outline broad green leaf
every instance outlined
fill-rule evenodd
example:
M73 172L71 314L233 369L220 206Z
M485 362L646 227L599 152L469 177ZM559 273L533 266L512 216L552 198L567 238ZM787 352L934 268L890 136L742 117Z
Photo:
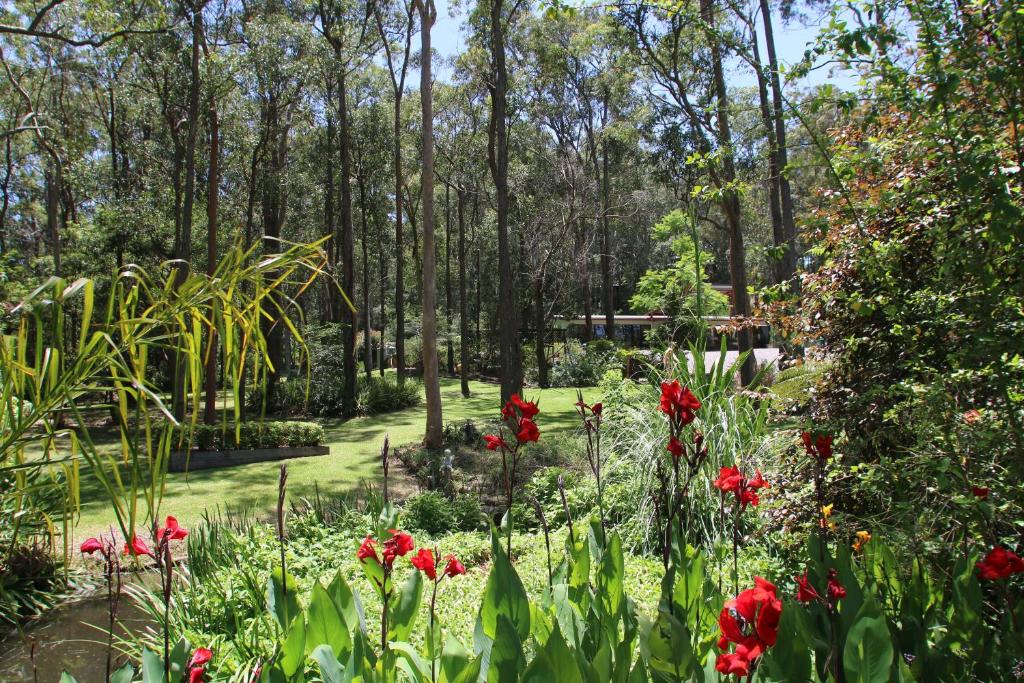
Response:
M496 635L490 653L487 683L518 683L520 669L524 658L521 642L517 628L513 622L504 614L497 615Z
M327 588L328 593L334 602L336 607L343 618L347 626L348 630L354 630L358 627L359 622L355 597L353 591L344 578L339 570Z
M131 662L124 662L126 663L113 672L112 671L109 683L131 683L135 672Z
M441 665L440 670L441 676L441 680L448 682L455 681L460 674L467 669L470 663L470 654L460 642L451 636L447 640L441 654Z
M616 532L609 535L607 544L602 556L598 573L598 593L600 597L601 605L607 615L617 616L621 610L624 593L623 581L624 577L624 560L620 538Z
M282 578L281 567L275 567L268 578L267 593L266 597L268 608L282 630L286 631L291 623L300 613L297 584L293 576L288 575L285 582Z
M306 631L304 620L300 617L293 619L287 635L281 647L281 656L279 662L282 671L290 678L297 672L301 670L305 657L305 635Z
M389 613L388 628L388 639L394 641L404 641L411 637L422 598L423 585L422 572L413 570L395 596L393 596Z
M305 648L308 653L320 645L327 644L340 657L344 657L351 645L351 639L348 628L334 601L318 580L314 585L306 615L306 625Z
M863 616L856 620L847 635L843 656L843 666L847 679L851 683L885 683L889 681L894 653L891 637L883 617L877 616Z
M550 681L557 681L561 683L584 683L584 679L578 663L577 656L568 646L557 625L552 632L543 648L539 651L525 671L522 679L523 683L546 683Z
M688 629L674 616L665 611L660 611L654 623L648 622L641 630L641 651L651 668L680 678L695 665Z
M495 530L492 527L492 566L486 585L480 610L483 633L492 640L497 638L499 617L506 617L514 625L519 641L525 640L530 632L530 606L526 592L519 577L511 565Z
M341 683L344 679L344 673L341 665L330 645L323 644L315 647L310 654L310 658L318 664L323 683Z
M144 683L162 683L164 679L164 674L162 658L153 651L144 648L142 654L142 671Z

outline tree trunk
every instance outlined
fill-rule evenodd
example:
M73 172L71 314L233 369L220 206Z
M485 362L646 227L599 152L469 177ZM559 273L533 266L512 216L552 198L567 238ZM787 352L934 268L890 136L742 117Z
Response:
M784 255L788 250L782 216L780 186L781 177L778 161L778 148L772 111L768 96L768 84L764 74L759 52L757 32L752 28L752 54L758 85L759 106L768 144L768 186L769 212L772 224L773 246L782 249ZM775 282L780 283L787 279L785 258L775 258L771 264Z
M192 7L193 21L190 70L191 74L189 92L188 115L188 123L185 154L185 180L183 196L180 239L176 246L175 289L181 286L187 277L189 272L192 243L192 217L195 195L195 162L197 138L199 122L200 58L200 51L203 38L203 17L201 4ZM184 356L179 353L176 358L172 401L173 413L179 420L184 418L186 409Z
M211 93L210 102L210 137L207 206L208 227L207 232L207 272L212 278L217 266L217 247L219 192L219 124L216 103ZM218 343L216 327L212 319L208 329L207 347L205 361L205 395L204 422L209 425L216 424L217 377Z
M338 85L338 115L340 170L340 212L342 277L341 287L348 297L355 296L354 236L350 179L351 175L351 133L348 122L346 75L343 66L339 72ZM355 352L357 325L356 314L351 307L342 305L343 360L343 403L345 412L350 414L355 411L356 391L356 363ZM335 52L338 63L341 63L340 49L336 47Z
M467 275L465 229L465 214L466 194L464 189L460 188L457 190L458 238L459 297L460 318L459 322L460 346L460 386L463 397L469 398L470 392L468 379L469 357L469 310L467 296Z
M787 248L783 256L781 272L787 279L793 278L796 268L796 232L791 188L786 173L788 157L784 108L772 21L771 8L768 0L760 0L760 7L764 25L766 46L769 59L770 78L773 100L773 107L779 179L779 187L783 229Z
M602 223L602 246L601 261L603 306L605 310L605 337L610 340L615 340L615 306L612 276L611 257L612 253L610 219L610 180L609 169L610 163L607 146L607 141L604 135L608 122L608 95L605 91L602 116L602 138L601 143L602 169L601 177L602 187L601 195Z
M534 313L535 341L535 350L538 369L538 382L541 388L549 387L548 366L545 345L545 338L544 293L544 276L543 271L534 278L533 285Z
M60 195L60 185L62 181L62 174L60 162L50 158L47 162L44 174L44 185L47 230L50 244L54 267L54 275L60 277L62 272L61 259L61 236L59 211Z
M503 9L503 0L490 0L490 22L491 82L489 86L491 98L491 109L488 129L489 145L488 161L495 186L497 221L499 286L498 290L500 379L502 403L521 390L521 363L519 343L518 308L515 293L515 285L509 236L508 216L509 210L507 125L507 92L508 76L506 63Z
M733 314L742 317L749 316L750 311L746 276L745 251L741 226L741 208L739 196L733 186L736 177L728 112L728 98L724 75L721 47L715 34L715 18L712 0L701 0L701 12L708 28L707 36L711 46L713 74L717 105L716 116L717 120L719 144L722 149L722 176L725 189L721 203L728 231L730 251L730 270L733 293ZM752 334L748 327L737 333L739 352L751 351L741 368L741 381L744 387L752 382L755 372L755 363L752 351Z
M451 266L451 217L450 194L450 185L446 184L445 191L445 306L447 361L447 372L450 377L455 377L455 358L452 334L452 307Z
M396 325L395 339L396 350L397 379L400 384L404 382L406 361L405 356L405 312L403 199L402 195L404 182L402 167L401 134L401 90L396 88L395 97L394 145L395 188L395 245L396 277L395 290Z
M336 250L337 225L336 225L334 204L335 198L335 185L334 181L335 169L329 161L324 165L325 183L324 200L325 204L324 209L325 222L324 227L324 235L332 238L325 245L328 261L328 271L333 275L337 274ZM325 284L327 288L326 305L327 310L326 321L335 322L340 321L340 309L342 302L333 281L325 278ZM335 134L335 127L333 117L330 113L330 104L333 100L333 87L329 84L327 89L326 98L328 112L326 114L326 146L325 157L329 160L333 154Z
M373 368L373 361L371 341L371 311L369 266L368 243L368 228L367 213L368 209L365 192L365 182L361 172L357 177L360 196L361 230L361 240L363 269L362 296L363 302L363 329L364 337L363 352L364 369L367 379L371 376Z
M422 153L423 161L421 186L423 214L423 303L422 328L423 372L426 401L426 424L424 444L427 449L439 449L443 444L443 424L437 352L436 287L436 249L435 245L433 196L434 184L434 157L433 140L431 28L436 17L436 10L433 0L417 0L421 21L421 80L420 89L422 113Z
M385 373L385 369L386 355L385 351L386 345L386 298L387 276L387 262L385 249L383 247L383 230L381 233L381 243L378 250L379 268L379 289L380 315L379 320L380 332L379 353L378 364L380 377L384 377Z
M593 337L593 308L590 272L590 254L589 241L586 234L586 230L582 229L579 235L577 251L580 259L580 281L583 289L582 294L583 306L585 323L584 328L584 342L590 342Z

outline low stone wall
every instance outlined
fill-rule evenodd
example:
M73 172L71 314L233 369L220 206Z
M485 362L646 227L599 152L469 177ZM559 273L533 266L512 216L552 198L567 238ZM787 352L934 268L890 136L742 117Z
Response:
M180 451L171 453L168 470L172 472L180 472L209 469L232 467L259 462L280 460L329 454L329 446L307 446L305 447L291 447L239 450L207 451L194 450L189 452Z

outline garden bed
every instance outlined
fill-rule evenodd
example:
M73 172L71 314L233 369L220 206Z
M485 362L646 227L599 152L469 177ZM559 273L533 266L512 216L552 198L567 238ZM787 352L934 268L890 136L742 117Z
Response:
M329 446L299 446L291 447L221 450L213 451L200 450L172 452L168 471L175 472L232 467L266 461L273 461L330 454Z

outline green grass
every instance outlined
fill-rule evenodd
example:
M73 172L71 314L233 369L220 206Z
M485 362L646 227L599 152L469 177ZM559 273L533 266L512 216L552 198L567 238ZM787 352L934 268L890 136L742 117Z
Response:
M325 426L325 445L330 447L330 455L287 460L289 498L312 497L317 489L323 495L345 495L359 492L363 481L378 482L380 477L379 454L384 437L388 435L393 445L413 444L422 441L426 417L425 405L397 412L349 419L327 419L319 421ZM251 510L262 516L276 505L279 463L265 462L238 467L167 475L166 490L160 510L161 515L173 514L186 526L200 522L204 511ZM500 407L498 384L471 381L471 397L462 398L458 379L441 378L443 416L446 423L467 420L483 421L496 418ZM539 400L541 411L537 421L543 434L570 430L577 426L575 411L576 388L553 388L544 390L531 389L524 392L530 400ZM81 537L107 530L114 521L107 502L98 489L83 481L82 512L76 534ZM591 388L584 393L596 401L595 389Z

